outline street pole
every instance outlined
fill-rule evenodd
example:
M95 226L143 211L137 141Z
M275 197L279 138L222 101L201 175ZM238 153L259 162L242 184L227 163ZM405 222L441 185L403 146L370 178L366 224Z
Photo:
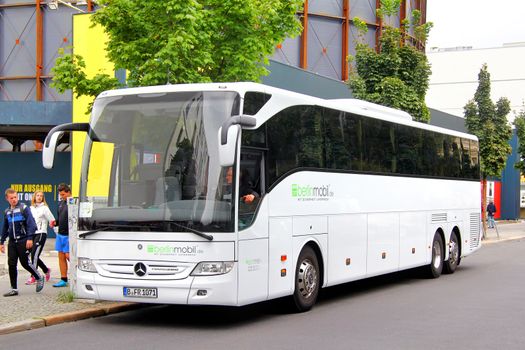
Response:
M77 269L78 260L77 257L77 249L78 227L78 198L72 197L67 197L68 213L69 241L69 258L68 279L71 292L76 295Z

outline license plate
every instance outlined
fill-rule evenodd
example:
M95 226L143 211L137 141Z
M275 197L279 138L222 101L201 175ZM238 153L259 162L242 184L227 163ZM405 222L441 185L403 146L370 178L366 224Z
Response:
M123 295L126 297L147 298L156 298L158 297L157 288L152 288L132 287L123 287Z

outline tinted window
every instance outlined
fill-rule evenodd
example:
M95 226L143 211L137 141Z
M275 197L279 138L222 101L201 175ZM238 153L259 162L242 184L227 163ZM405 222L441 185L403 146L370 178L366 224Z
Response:
M267 161L269 187L288 172L300 168L313 168L372 173L447 178L455 178L479 180L478 142L453 136L344 112L313 106L295 106L282 111L267 122L267 140L268 154ZM255 130L243 139L243 144L249 144L257 131Z
M244 102L243 113L247 115L255 115L264 105L270 99L271 95L259 92L245 92Z
M325 168L324 155L324 142L322 133L323 129L321 108L316 106L295 106L282 111L268 121L267 126L268 158L268 169L269 183L271 184L287 172L299 168Z

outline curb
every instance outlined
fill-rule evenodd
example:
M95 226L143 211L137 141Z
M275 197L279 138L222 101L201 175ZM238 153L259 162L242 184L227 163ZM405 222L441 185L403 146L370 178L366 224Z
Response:
M496 238L486 239L482 241L482 244L492 244L504 242L509 241L519 240L524 238L524 236L513 236L515 237L499 238L501 239Z
M14 322L3 325L0 325L0 335L13 333L55 325L68 322L103 316L116 313L137 309L144 306L143 304L122 302L118 302L108 305L75 311L54 315Z

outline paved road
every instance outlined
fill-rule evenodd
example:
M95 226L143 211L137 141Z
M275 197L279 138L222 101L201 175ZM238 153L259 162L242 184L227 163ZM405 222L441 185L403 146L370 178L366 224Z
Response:
M525 345L525 288L525 239L487 245L475 255L465 259L455 274L442 276L437 280L426 280L411 271L348 284L325 290L320 301L310 313L288 314L281 310L279 302L265 303L243 308L227 308L160 306L8 335L0 337L1 348L18 349L29 346L34 349L162 349L369 349L523 349Z

